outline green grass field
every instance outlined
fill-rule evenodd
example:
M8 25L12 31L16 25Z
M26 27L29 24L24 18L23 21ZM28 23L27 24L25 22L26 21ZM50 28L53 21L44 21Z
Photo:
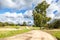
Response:
M5 31L0 31L0 38L3 38L13 36L15 35L24 33L29 31L31 30L25 29L23 30L15 30L7 31L9 30Z
M5 27L0 27L1 28L10 28L21 29L26 29L28 27L28 29L40 30L40 27L35 27L29 26L3 26Z
M53 30L51 31L45 31L47 32L54 36L55 37L59 40L60 40L60 31L59 30L55 31L57 30Z

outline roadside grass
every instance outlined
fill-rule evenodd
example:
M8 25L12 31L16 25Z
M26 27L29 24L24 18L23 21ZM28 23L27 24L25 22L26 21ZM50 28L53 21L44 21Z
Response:
M58 39L59 40L60 40L60 31L58 30L57 32L56 30L54 31L55 30L49 31L51 30L47 31L47 30L45 31L49 33Z
M0 38L3 38L13 36L15 35L24 33L29 31L31 30L25 29L23 30L13 30L7 31L9 30L5 31L0 31Z
M20 34L33 30L40 30L40 27L34 27L28 26L30 27L26 26L16 26L14 27L15 26L7 26L5 27L1 27L0 30L0 38L3 38L13 36ZM15 27L16 27L20 27L16 29L18 30L15 30ZM13 28L13 31L12 29ZM1 31L1 29L2 29L2 30ZM8 30L7 31L7 29L8 29ZM21 29L21 30L20 31L20 29Z

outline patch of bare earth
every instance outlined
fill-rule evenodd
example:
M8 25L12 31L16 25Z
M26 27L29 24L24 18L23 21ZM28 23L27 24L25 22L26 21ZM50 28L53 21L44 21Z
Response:
M22 34L17 35L12 37L2 38L0 40L58 40L49 34L45 32L38 30L32 30L32 31Z

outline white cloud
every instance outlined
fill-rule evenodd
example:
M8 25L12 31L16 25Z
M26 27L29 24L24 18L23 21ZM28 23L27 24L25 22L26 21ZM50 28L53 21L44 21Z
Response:
M60 14L60 7L58 6L56 6L58 5L53 3L51 4L50 5L47 9L46 12L47 10L47 16L50 16L52 18L56 17L58 14L59 12ZM57 11L56 13L54 12ZM56 16L56 14L57 14L57 15Z
M53 1L49 0L51 1L48 0L49 5L50 4L49 8L45 11L47 11L47 16L53 18L48 22L50 23L54 21L56 19L60 19L60 0L51 0ZM49 2L50 2L51 3L49 3Z
M9 8L14 8L19 9L27 7L28 8L32 8L32 3L36 5L37 4L42 2L42 0L1 0L0 2L1 6Z
M32 10L28 10L30 11L26 11L24 14L20 13L16 14L18 13L13 13L7 12L3 14L0 14L0 21L3 22L10 22L17 23L21 23L21 25L24 21L27 22L31 22L32 24L33 20L32 18L33 18L32 14ZM25 16L26 16L26 17L25 18ZM28 18L27 19L27 17L28 17Z
M13 1L12 3L12 0L2 0L1 1L0 0L1 6L8 7L12 7L16 5Z
M55 15L51 13L46 15L48 16L46 17L49 17L53 19Z
M0 6L6 8L4 7L14 9L19 9L17 10L27 8L32 9L33 5L32 7L32 4L35 4L35 6L39 3L43 2L41 1L43 0L1 0L0 2ZM18 22L18 21L22 23L23 21L27 21L26 20L25 18L32 18L33 20L32 16L32 12L33 11L29 10L27 11L23 14L21 13L17 14L16 12L14 13L7 12L3 14L0 14L0 21L8 21L6 20L14 22ZM49 8L47 10L47 16L53 18L51 19L55 18L59 18L60 16L58 13L60 13L59 10L60 10L60 0L59 1L59 2L56 3L55 1L57 0L46 0L48 4L50 4ZM56 10L58 11L57 14L52 13ZM29 21L31 21L30 19ZM52 3L52 1L53 1L53 2ZM59 15L59 16L58 17L58 15ZM28 19L27 20L28 21Z
M60 4L60 0L47 0L45 1L49 4L53 4L51 3L57 4L59 2Z
M52 0L46 0L47 3L50 4L52 3Z
M24 15L27 16L31 17L33 14L32 15L32 10L29 10L25 12Z
M31 8L32 9L33 9L33 5L36 6L37 4L42 2L42 0L1 0L0 2L0 6L3 8L7 8L17 10L21 10L22 8L22 10L26 8L29 9L29 10L24 13L25 14L19 13L17 14L16 12L12 13L8 12L10 11L3 13L5 14L0 14L0 21L5 22L10 22L17 23L21 23L25 21L28 22L29 21L30 23L30 20L33 24L33 18L32 14L33 16Z

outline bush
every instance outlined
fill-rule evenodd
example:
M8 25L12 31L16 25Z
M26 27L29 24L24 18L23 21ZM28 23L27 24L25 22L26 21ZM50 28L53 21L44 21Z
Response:
M33 25L33 27L36 27L36 25Z

